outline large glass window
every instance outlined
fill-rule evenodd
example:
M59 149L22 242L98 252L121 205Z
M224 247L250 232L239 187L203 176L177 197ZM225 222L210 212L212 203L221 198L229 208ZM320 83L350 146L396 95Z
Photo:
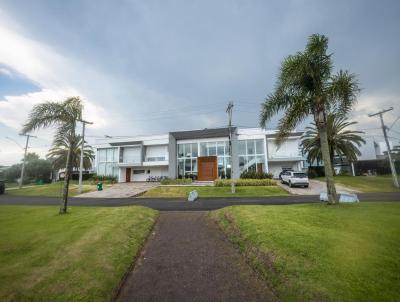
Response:
M247 171L251 171L264 172L265 168L265 158L264 139L254 139L252 140L244 140L238 141L239 165L240 172Z
M177 149L178 171L178 177L181 178L197 178L197 156L217 156L218 164L218 177L223 178L230 177L230 160L228 142L226 141L216 141L212 142L186 143L178 143Z
M177 156L178 164L178 178L188 178L197 179L197 167L198 147L198 143L184 143L182 144L178 144L178 152Z
M107 176L113 176L117 177L118 175L118 169L117 165L118 159L118 148L100 148L102 149L97 149L97 173L98 175Z

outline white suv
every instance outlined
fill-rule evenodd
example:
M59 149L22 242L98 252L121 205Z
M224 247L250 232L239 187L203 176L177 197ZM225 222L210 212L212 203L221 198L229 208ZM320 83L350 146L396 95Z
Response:
M309 182L308 178L306 174L302 172L290 171L286 171L281 175L282 179L281 182L289 185L289 187L298 186L303 186L307 188L309 186Z

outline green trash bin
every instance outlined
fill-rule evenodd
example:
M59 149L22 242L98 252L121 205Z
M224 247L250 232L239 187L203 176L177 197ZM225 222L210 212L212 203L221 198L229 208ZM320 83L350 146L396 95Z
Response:
M103 189L103 185L100 181L98 184L97 182L97 191L102 191Z

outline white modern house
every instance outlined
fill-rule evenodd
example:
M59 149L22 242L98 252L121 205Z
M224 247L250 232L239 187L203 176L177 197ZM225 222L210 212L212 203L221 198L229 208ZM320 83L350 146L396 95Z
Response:
M229 128L214 128L208 129L172 132L161 135L137 136L130 138L123 138L103 140L96 152L96 170L98 175L112 175L117 177L119 182L144 181L149 177L164 176L171 178L191 178L203 181L214 180L218 178L231 178L233 170L233 178L238 178L243 171L256 171L271 172L276 178L284 168L291 168L295 170L303 170L304 159L301 155L299 145L302 132L293 132L279 148L275 145L276 131L253 128L232 128L231 146L232 150L232 159L230 155Z

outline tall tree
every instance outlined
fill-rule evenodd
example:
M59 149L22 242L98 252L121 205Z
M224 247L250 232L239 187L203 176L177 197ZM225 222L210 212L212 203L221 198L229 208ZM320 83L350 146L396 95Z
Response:
M62 102L46 102L41 104L35 105L29 115L28 120L22 129L22 133L25 134L31 131L52 126L56 126L56 131L54 141L61 141L64 137L70 142L75 135L76 125L77 120L81 119L83 106L79 97L71 97ZM60 214L64 214L67 212L68 194L69 184L71 172L71 155L73 146L69 144L66 165L62 201L60 207Z
M333 113L329 113L327 117L327 134L330 151L330 157L332 164L334 156L345 157L349 162L353 162L357 160L357 156L362 155L358 148L364 143L365 145L365 140L359 135L365 132L347 129L349 126L357 124L357 122L347 122L345 117L337 115ZM321 141L318 130L314 121L311 127L306 127L306 132L303 134L302 139L301 146L303 153L307 154L307 160L311 163L316 161L318 163L322 161Z
M63 137L59 140L54 140L52 148L48 151L47 157L52 163L54 169L60 169L66 166L67 159L69 147L72 146L71 159L71 167L72 169L80 167L81 148L82 140L82 135L77 135L72 137ZM91 146L87 145L84 146L83 166L85 170L92 168L92 161L94 160L95 156Z
M294 128L310 115L312 115L320 137L322 158L324 163L327 187L328 204L337 204L336 191L333 177L329 143L327 133L327 112L333 111L344 116L351 110L359 90L355 76L347 71L340 70L337 74L332 75L332 55L327 53L328 39L325 35L313 34L309 38L304 51L289 56L282 62L275 90L272 94L268 95L262 107L260 118L260 123L264 128L271 117L279 112L283 112L283 117L279 120L277 140L278 145L283 142Z

